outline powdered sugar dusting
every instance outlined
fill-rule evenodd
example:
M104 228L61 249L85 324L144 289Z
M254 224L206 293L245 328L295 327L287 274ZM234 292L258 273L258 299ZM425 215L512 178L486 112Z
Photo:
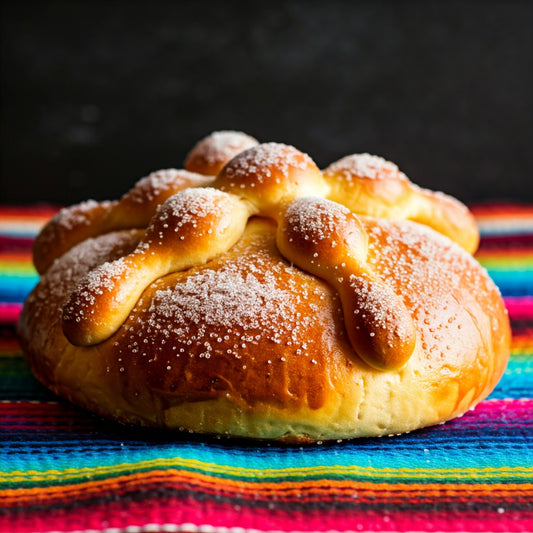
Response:
M165 194L174 191L178 188L187 186L191 183L197 182L201 178L198 174L181 169L181 170L172 168L168 169L163 169L153 172L147 176L138 181L134 188L124 196L134 203L142 204L153 201Z
M485 271L481 269L475 259L450 240L427 227L407 221L398 222L382 220L379 225L371 225L367 229L369 237L369 262L382 279L386 280L407 305L421 335L421 347L426 356L439 360L445 355L447 348L461 349L461 343L478 338L477 324L469 318L469 309L479 309L476 299L497 290ZM469 327L471 334L459 335L458 329ZM472 346L461 353L475 353L476 348Z
M354 154L345 157L333 163L326 169L325 173L333 173L340 174L349 180L357 177L371 179L380 179L393 177L403 180L407 180L407 178L399 169L395 164L379 156L373 155L366 153Z
M214 165L229 161L233 156L242 151L258 144L257 140L250 136L241 132L232 130L227 130L223 131L218 131L214 132L196 144L190 153L188 159L195 157L201 158L210 165Z
M300 235L306 240L311 240L318 242L327 239L331 239L337 232L338 223L351 213L348 209L340 204L320 198L311 198L300 198L291 203L286 212L286 217L287 225L291 230Z
M123 256L113 261L107 261L88 272L81 285L76 288L75 294L75 298L69 298L68 303L63 308L63 317L67 320L74 320L79 323L86 313L94 314L93 308L97 295L108 293L113 294L114 298L120 300L120 295L114 294L116 289L121 287L117 282L119 279L129 274L129 267L125 264Z
M131 252L137 244L137 231L131 231L113 232L97 238L89 238L73 248L53 263L28 299L38 302L36 309L45 308L52 310L60 315L63 302L76 286L95 268L106 261L111 261L118 259Z
M54 217L52 221L63 229L69 231L81 226L89 226L93 221L93 213L96 208L103 210L110 208L113 203L109 201L97 202L94 200L89 200L73 206L62 208Z
M208 270L195 276L189 277L171 289L156 291L150 310L154 315L182 323L184 322L201 323L207 326L216 325L230 327L239 324L246 324L251 328L263 328L290 314L286 291L280 287L273 272L268 272L260 279L251 272L244 272L235 267L229 266L219 271Z
M203 267L188 272L186 276L178 276L175 282L151 293L151 300L139 306L141 314L137 315L135 311L123 327L126 341L121 343L129 352L153 357L160 352L174 350L176 357L192 357L196 354L208 358L216 352L220 355L220 343L224 341L225 351L223 356L238 359L253 346L283 344L285 355L293 354L306 356L314 341L306 332L312 327L319 310L315 302L324 296L322 286L309 286L291 273L299 270L281 261L273 259L266 250L257 249L252 255L248 254L218 265L214 268ZM298 309L310 308L311 312L301 313ZM166 345L161 347L161 338Z
M349 283L358 304L353 313L366 320L365 314L373 319L367 322L373 329L368 333L372 337L378 336L385 338L387 346L392 349L398 342L407 341L412 332L407 326L410 320L410 315L402 315L402 311L399 307L396 296L389 286L377 281L371 282L366 275L360 276L350 275Z
M159 206L154 220L156 223L157 231L160 232L163 228L182 233L187 226L192 227L192 232L197 227L201 219L208 217L215 217L222 220L226 216L228 225L231 213L227 208L227 194L212 188L192 188L190 189L185 189L167 199L165 203ZM159 235L163 239L164 232Z
M306 154L304 154L293 147L282 143L264 143L243 152L233 159L229 165L225 168L225 178L231 181L233 179L238 181L250 175L255 175L257 183L261 183L271 178L274 172L279 173L284 178L288 178L290 174L291 169L305 170L309 166L314 164L311 158Z

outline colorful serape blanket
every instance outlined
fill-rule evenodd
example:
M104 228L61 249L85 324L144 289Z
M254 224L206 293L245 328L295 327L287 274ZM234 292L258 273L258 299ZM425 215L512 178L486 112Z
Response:
M281 446L132 429L101 420L53 396L33 378L20 351L14 328L23 300L38 280L29 260L32 238L54 211L48 207L0 208L0 532L104 532L108 533L169 532L240 533L250 532L443 531L479 532L494 531L533 531L533 206L492 204L474 207L483 236L478 258L500 287L510 314L514 334L510 364L499 385L487 400L461 418L442 425L391 438L370 439L304 446Z

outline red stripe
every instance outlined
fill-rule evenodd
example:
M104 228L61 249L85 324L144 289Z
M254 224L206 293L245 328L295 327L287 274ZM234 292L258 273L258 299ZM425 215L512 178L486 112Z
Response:
M508 218L510 217L515 218L521 215L533 215L533 206L530 204L504 203L495 203L490 202L482 204L477 204L469 206L470 209L475 216L480 218L486 216L490 217L494 216Z
M481 240L479 248L479 251L483 252L486 250L498 249L504 251L511 248L515 249L528 247L529 248L533 248L533 234L526 233L528 234L500 235L496 235L484 236Z
M255 529L262 531L274 530L287 531L363 530L368 531L453 531L478 532L533 531L533 507L525 505L519 510L507 510L496 501L492 502L493 508L469 510L466 501L450 506L443 510L411 510L401 511L396 508L364 509L335 509L327 508L282 510L277 508L275 499L265 508L240 505L236 502L229 504L218 504L210 500L203 503L191 497L170 497L139 501L107 500L96 505L79 508L66 502L66 507L56 512L28 513L0 517L0 530L15 533L26 533L36 531L59 531L116 528L122 531L128 526L145 527L149 525L191 525L183 531L193 530L193 526L211 526L226 529L232 527ZM354 501L358 500L355 492Z
M39 219L51 217L61 208L59 206L44 204L16 206L6 206L4 205L0 206L0 217L17 217L26 220Z
M32 248L34 239L30 237L9 237L4 235L0 235L0 254L5 252L14 253L24 253L26 254L31 253Z

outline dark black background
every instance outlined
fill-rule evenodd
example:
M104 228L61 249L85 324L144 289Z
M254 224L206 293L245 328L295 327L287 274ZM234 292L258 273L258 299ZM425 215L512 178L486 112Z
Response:
M533 103L533 2L399 2L347 2L331 0L322 2L289 1L285 2L4 2L2 7L1 80L2 168L0 194L2 203L73 203L89 198L119 198L136 180L155 169L182 166L185 155L198 139L216 129L240 129L263 141L287 142L310 154L321 168L349 152L372 152L394 161L417 184L451 193L466 202L497 200L533 201Z

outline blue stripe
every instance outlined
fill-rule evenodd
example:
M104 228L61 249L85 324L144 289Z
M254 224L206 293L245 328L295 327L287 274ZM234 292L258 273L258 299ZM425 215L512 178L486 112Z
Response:
M74 465L78 468L94 468L98 466L140 462L163 458L171 459L175 457L220 465L235 466L257 470L299 468L322 466L356 466L395 470L399 468L453 468L524 467L533 465L533 422L524 425L522 421L512 420L512 413L502 412L505 423L495 420L493 428L462 423L460 419L446 424L400 436L357 440L319 446L289 447L222 439L214 442L206 438L171 436L166 432L160 441L153 430L129 429L95 421L93 426L89 418L87 427L69 432L53 432L48 436L38 433L44 442L32 441L32 432L10 433L2 445L3 471L65 469ZM290 472L280 474L279 480L290 477Z
M533 386L533 358L527 359L513 360L511 357L506 370L500 381L495 389L489 397L491 399L506 399L504 398L518 399L530 397Z
M527 270L522 271L514 270L489 270L488 273L494 282L499 288L503 296L523 296L533 294L533 271Z
M40 278L36 275L2 275L0 278L0 302L17 303L22 303L37 283Z
M502 434L499 441L490 437L490 449L486 448L487 436L480 433L469 437L458 432L452 440L444 441L431 433L427 436L382 438L383 444L373 439L369 442L344 443L291 449L276 446L266 447L256 444L246 449L234 443L224 447L200 442L174 442L170 444L139 443L136 447L121 439L108 441L97 440L77 441L76 446L66 446L57 441L41 448L24 442L18 447L12 441L8 446L13 449L13 455L4 447L0 464L2 471L19 471L56 469L62 470L74 467L89 469L126 463L134 464L163 458L171 460L176 457L200 462L198 469L207 470L201 463L240 467L256 471L274 469L330 467L335 466L347 467L351 466L389 469L393 472L401 468L416 469L428 469L425 475L431 480L431 469L474 468L524 468L533 466L532 439L521 436L518 432ZM291 477L291 472L279 472L275 480L280 481Z

